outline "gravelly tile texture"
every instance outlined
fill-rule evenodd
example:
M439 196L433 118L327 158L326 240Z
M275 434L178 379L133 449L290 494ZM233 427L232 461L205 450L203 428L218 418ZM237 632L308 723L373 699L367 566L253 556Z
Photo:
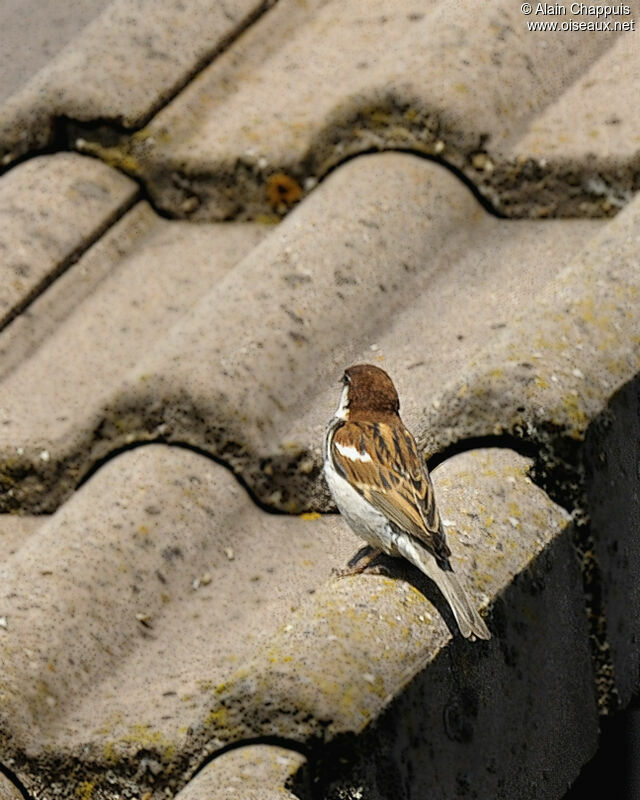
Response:
M98 161L77 154L61 154L33 159L19 166L0 179L0 255L0 329L24 309L25 305L52 281L92 243L135 201L139 189L134 182Z
M551 462L555 446L558 450L558 459L583 439L591 422L605 410L614 392L633 378L640 368L640 322L635 310L640 297L640 272L638 265L637 245L640 234L640 203L636 199L580 249L569 265L548 284L525 313L516 318L471 360L458 379L438 392L435 405L426 415L423 442L430 450L460 439L492 433L509 432L519 433L547 445Z
M55 3L42 3L38 0L4 0L2 7L3 44L0 54L0 101L4 100L30 79L35 72L47 65L56 54L108 5L109 0L59 0ZM27 48L24 41L25 20L28 20L29 40Z
M191 0L187 8L181 0L115 0L106 5L105 11L64 48L59 55L0 106L0 159L7 164L27 152L44 148L64 134L59 122L66 120L107 122L121 128L139 127L258 14L271 3L258 0Z
M207 719L212 690L269 641L275 629L284 626L303 598L325 580L331 569L340 567L354 551L354 536L339 529L336 518L309 520L266 514L255 507L227 470L188 450L157 445L139 448L110 461L70 501L32 533L22 546L1 564L0 616L3 620L2 730L1 751L48 764L48 753L68 754L53 777L60 786L83 783L82 768L102 770L129 762L130 781L143 781L183 756L193 720Z
M22 795L18 789L10 780L0 773L0 800L22 800Z
M640 300L637 102L640 63L639 32L529 32L527 21L563 21L560 14L523 15L520 3L350 1L116 0L0 108L0 471L0 797L5 800L212 798L367 800L466 796L558 800L598 745L598 714L626 705L639 689L638 569ZM382 559L380 574L336 577L360 544L332 508L320 471L322 432L338 401L338 380L347 364L365 361L387 368L399 388L402 414L431 464L455 563L492 632L491 642L462 641L435 587L404 563ZM638 21L636 1L616 22Z
M23 516L4 514L0 516L0 550L1 558L5 559L13 556L29 537L33 533L46 521L47 517L42 515L36 516Z
M299 795L284 789L285 784L297 773L305 763L305 759L302 755L280 747L264 745L249 745L229 752L217 758L202 770L177 796L178 800L234 800L240 796L245 800L295 800Z
M583 32L571 35L561 31L537 35L529 31L519 5L508 0L496 1L479 13L476 1L426 3L417 9L407 2L390 6L382 0L340 2L281 0L141 131L118 144L92 136L94 147L106 159L144 180L157 205L173 214L205 219L251 218L260 213L283 213L333 167L354 154L383 149L406 149L441 158L463 172L500 211L512 216L600 216L610 214L637 188L638 145L633 121L613 133L625 143L611 158L605 124L600 139L591 137L588 162L564 159L563 136L571 118L564 107L564 94L589 71L605 76L612 62L599 63L619 39L630 42L615 59L631 87L639 65L636 33ZM555 106L557 122L550 113L541 148L539 134L532 149L520 146L541 114ZM632 121L632 107L620 93L607 93L616 115ZM556 143L562 154L559 163L545 160Z
M46 491L49 480L78 483L77 467L64 464L65 455L83 433L78 421L99 409L127 373L181 318L190 318L193 306L264 236L266 227L248 224L233 226L209 225L191 226L158 218L145 203L140 203L119 221L71 270L31 306L29 315L16 319L0 336L0 371L3 389L0 412L7 470L17 472L30 450L43 471L31 489ZM96 431L94 453L99 459L116 446L129 443L137 437L126 432L118 438ZM10 480L6 491L15 498L20 486ZM193 351L184 355L190 365L197 356ZM53 510L56 506L48 502L44 510Z
M90 776L105 797L110 795L108 768L118 764L120 787L173 786L223 744L272 735L304 744L319 737L329 745L348 732L360 733L383 713L391 713L416 675L432 681L430 665L452 658L467 666L457 680L477 691L485 683L477 724L490 727L511 714L515 728L528 716L549 733L548 714L564 719L561 727L595 731L596 712L578 565L570 545L568 517L526 478L526 460L504 449L461 454L435 470L434 481L451 534L455 568L464 575L476 603L497 609L489 619L495 638L488 646L451 639L449 614L419 574L390 562L391 577L327 578L330 568L342 564L354 541L336 518L308 520L266 515L253 507L227 471L186 450L150 445L114 459L32 536L3 569L2 611L5 617L2 744L29 782L78 788ZM529 654L544 644L547 655L545 680ZM574 773L581 754L564 748L565 774ZM548 759L552 741L544 738L535 758ZM561 662L583 663L581 682ZM478 766L496 756L490 746L478 751ZM461 751L454 747L452 768L461 769ZM446 786L451 777L444 776L432 784ZM505 702L503 681L511 687Z
M633 116L633 98L640 79L639 34L635 32L622 37L535 119L528 131L513 148L514 159L521 164L521 171L529 174L528 194L541 208L547 202L549 213L567 212L578 215L612 214L624 206L638 189L638 148L640 142ZM563 184L572 186L563 205L558 206Z
M464 186L440 166L409 155L383 154L351 162L334 174L259 245L249 252L259 233L245 239L247 256L234 265L202 241L205 231L242 240L242 229L158 223L164 231L191 230L193 252L177 244L193 265L228 264L208 286L190 284L203 297L190 308L186 286L178 295L172 286L164 293L142 280L158 306L158 322L136 294L123 306L118 298L130 294L129 274L141 261L154 271L159 252L140 236L137 259L123 259L122 276L111 278L112 293L104 286L51 336L34 356L6 377L0 445L10 480L4 493L5 507L52 511L87 469L108 451L134 440L159 438L192 443L231 464L264 503L291 511L328 507L319 467L319 450L323 428L336 402L334 389L345 365L355 360L384 359L388 348L390 371L398 363L401 394L414 404L429 399L485 339L493 341L516 312L529 313L540 290L562 269L585 238L603 223L585 221L547 224L533 221L501 222L487 214ZM52 395L38 393L44 374L57 374L55 402L60 422L51 418ZM133 304L140 321L132 347L130 330L116 336ZM109 342L111 372L95 354L96 341ZM68 340L82 342L86 356L68 361ZM472 280L475 288L467 300L457 300L457 293ZM417 406L409 407L408 421L421 425ZM118 241L126 217L104 242ZM524 268L533 275L526 285L519 279ZM180 261L174 262L177 276L185 274ZM0 337L0 351L13 351ZM96 247L95 263L105 257Z
M607 640L611 647L613 672L619 703L624 708L640 689L640 642L636 622L640 608L640 588L636 579L640 565L640 548L638 538L640 527L640 384L637 376L613 396L606 410L596 419L587 436L585 463L588 511L591 523L595 555L603 573L601 582L607 626Z

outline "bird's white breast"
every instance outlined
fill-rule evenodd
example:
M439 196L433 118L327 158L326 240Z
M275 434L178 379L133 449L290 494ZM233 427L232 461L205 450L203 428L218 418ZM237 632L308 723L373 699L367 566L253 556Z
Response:
M330 458L326 458L324 464L324 474L331 493L340 512L354 532L360 536L372 546L383 550L387 553L393 555L397 554L397 550L394 544L395 535L392 531L387 518L373 506L358 492L336 471Z

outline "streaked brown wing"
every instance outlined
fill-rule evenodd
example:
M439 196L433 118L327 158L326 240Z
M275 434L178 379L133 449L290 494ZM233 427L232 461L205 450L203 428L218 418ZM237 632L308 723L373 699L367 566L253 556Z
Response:
M400 423L354 421L345 423L336 432L332 445L334 462L355 489L399 528L413 535L427 546L441 561L446 562L450 554L436 507L432 484L423 466L415 441L409 431ZM367 460L367 454L371 455L371 460Z

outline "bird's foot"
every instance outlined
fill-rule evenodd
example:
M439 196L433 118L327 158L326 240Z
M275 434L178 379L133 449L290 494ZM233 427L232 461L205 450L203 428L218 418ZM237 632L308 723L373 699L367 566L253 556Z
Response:
M346 577L361 574L366 571L370 574L381 574L384 570L383 566L370 567L371 563L384 551L368 546L359 551L348 563L346 568L339 570L331 570L336 577Z

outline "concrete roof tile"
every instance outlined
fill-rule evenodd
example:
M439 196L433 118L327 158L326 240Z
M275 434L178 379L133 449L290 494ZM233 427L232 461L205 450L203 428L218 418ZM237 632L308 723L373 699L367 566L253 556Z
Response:
M113 145L113 138L88 133L83 146L143 180L158 207L176 215L204 219L251 218L262 213L283 213L334 166L355 154L384 149L411 150L438 157L462 171L500 211L517 216L575 215L589 187L555 180L555 205L529 191L531 178L511 150L548 106L558 102L570 86L581 78L618 39L636 34L546 32L543 36L530 32L519 5L501 0L479 14L474 0L453 3L431 2L418 13L410 2L396 3L392 9L382 0L360 0L347 4L319 1L299 5L295 0L281 0L156 116L144 129ZM621 152L614 159L628 186L638 150L632 129ZM601 215L611 212L592 201L592 214ZM539 161L537 182L547 177Z
M0 337L0 511L0 536L0 795L102 800L219 797L384 796L457 796L471 786L482 796L559 798L597 746L598 716L638 693L639 648L637 447L639 349L637 243L640 236L634 91L638 69L637 34L529 32L520 5L501 0L478 14L475 1L384 4L381 0L194 3L187 14L178 0L117 1L50 65L0 108L0 133L5 165L36 148L84 148L105 162L65 152L23 162L0 179L6 278L0 288L7 309ZM332 508L321 475L320 443L345 365L368 360L389 369L400 391L403 415L425 451L446 459L432 473L455 564L494 634L490 643L462 641L434 586L408 565L383 559L387 574L332 578L360 543L338 517L314 513ZM485 211L479 197L508 216L566 218L506 220ZM514 445L533 460L486 444ZM267 514L264 508L314 514Z
M16 786L6 777L0 772L0 800L22 800L23 796Z
M37 354L5 378L4 424L0 433L5 462L18 477L5 493L5 507L51 511L90 466L109 451L133 441L161 437L202 447L233 466L264 502L290 510L304 510L311 501L326 507L324 489L315 462L323 427L336 400L326 392L348 361L371 357L370 345L385 336L409 368L417 362L415 403L424 392L424 379L435 392L478 339L494 335L495 312L505 325L516 308L524 311L597 222L562 223L562 228L529 221L502 223L485 213L465 187L441 167L407 154L381 154L351 162L336 172L257 247L249 252L234 266L230 261L204 295L201 284L183 288L182 312L169 316L165 305L178 303L176 291L153 292L158 314L136 312L145 328L138 329L132 346L130 332L115 336L123 324L113 310L122 296L131 297L130 274L137 274L141 292L152 291L138 264L140 259L151 272L156 269L145 244L136 258L122 260L122 276L111 276L112 295L101 286L89 313L87 304L45 341ZM468 285L470 270L475 270L478 295L469 296L468 323L461 319L452 286ZM422 350L401 346L419 331L432 338L438 357L425 359ZM49 394L38 393L44 371L54 367L59 379ZM96 342L111 341L111 377L105 361L96 361ZM512 289L524 267L536 275L514 296ZM67 363L67 343L72 338L86 354ZM233 228L184 227L196 238ZM447 332L448 348L443 352L437 342L440 327ZM189 256L196 263L209 263L209 253ZM88 366L96 362L100 391ZM62 422L51 419L51 406L58 407ZM156 222L174 232L182 223ZM540 267L542 251L553 255ZM462 351L458 335L470 337ZM110 235L116 239L127 218ZM310 424L301 428L295 421L301 418ZM176 250L167 249L170 265ZM172 274L183 275L178 262ZM17 464L16 447L23 451ZM440 309L434 324L433 308Z
M361 732L396 702L444 648L480 648L479 644L454 641L440 613L448 617L421 577L403 566L390 567L401 580L372 576L325 581L331 567L342 564L354 540L338 519L303 520L260 513L226 470L185 449L148 445L112 459L4 564L0 612L5 616L2 747L18 766L21 779L34 790L45 783L53 793L76 791L89 780L101 797L114 797L125 788L177 787L221 746L269 735L303 744L320 736L327 744L345 732ZM569 517L526 477L527 460L503 449L457 455L433 473L442 511L450 526L454 562L479 606L497 604L496 624L507 630L519 670L506 667L497 639L469 663L467 680L474 684L488 671L495 677L486 688L478 725L492 727L497 716L525 714L542 726L546 715L564 706L580 730L594 731L595 703L589 668L584 681L575 681L576 662L589 660L581 584L571 549ZM553 669L541 684L538 664L526 654L543 639L550 662L570 658L574 669ZM576 755L563 750L563 776L576 772ZM523 604L528 609L529 629L518 634ZM481 761L490 755L490 737L483 737ZM540 758L553 745L542 736ZM502 682L509 679L510 693L506 707Z
M563 270L539 293L534 306L521 314L491 342L486 344L454 381L437 394L437 405L425 414L423 443L432 451L465 438L499 432L520 432L542 443L548 435L582 441L589 425L604 410L615 391L633 378L640 367L640 321L635 309L640 297L640 273L637 262L637 246L640 233L640 201L637 197L613 220L594 235Z
M104 10L105 0L72 0L63 4L43 4L38 0L7 0L3 5L2 23L3 37L3 46L0 52L0 103L14 93L38 71L45 66L94 18ZM25 47L25 30L28 26L29 47Z
M504 198L517 204L534 203L549 216L581 215L586 216L613 215L631 199L638 188L640 136L634 114L636 89L640 78L640 33L636 32L622 37L555 101L537 116L526 133L510 151L511 166L497 167L496 181Z
M188 14L181 0L138 0L134 5L128 0L115 0L106 5L105 10L62 50L60 54L0 107L0 150L4 165L29 151L47 146L56 134L56 125L59 119L106 122L127 128L139 127L237 34L270 4L270 0L227 0L223 3L206 0L190 0Z
M17 551L28 539L43 523L47 518L43 516L22 516L6 514L0 515L0 554L3 560L14 555Z
M420 670L424 669L453 638L439 604L437 613L423 594L426 582L412 570L401 565L391 575L405 580L367 575L346 579L337 578L323 586L290 619L290 624L271 639L267 650L243 665L229 681L216 689L214 710L203 728L194 732L195 737L226 739L231 736L282 735L299 741L317 735L328 741L342 732L361 732ZM450 523L454 570L461 574L475 603L481 608L490 604L559 536L568 535L568 516L545 496L526 476L527 460L505 449L471 451L448 460L432 476L444 519ZM579 609L572 624L585 625L583 609Z
M116 762L130 770L129 780L148 780L145 774L185 758L189 727L209 714L212 692L289 620L299 603L353 552L353 538L339 529L334 518L309 521L264 513L254 506L229 472L206 458L180 448L154 445L135 449L108 462L69 502L39 527L1 567L0 615L6 623L0 632L3 656L1 745L3 753L21 764L25 758L45 770L50 751L58 753L56 783L89 780L93 769L101 775ZM149 750L147 765L141 762L140 750Z
M35 158L20 165L0 179L0 254L0 329L13 318L91 244L134 202L138 193L138 186L125 176L96 160L69 153L60 153L55 155Z
M214 759L176 796L177 800L236 800L241 793L243 800L295 800L299 795L285 789L285 785L304 765L305 759L301 754L272 745L248 745L228 752Z
M636 160L640 141L633 115L633 100L640 75L639 35L621 36L580 78L570 85L557 101L546 108L536 118L526 135L517 142L513 155L521 157L528 155L540 159L558 158L577 161Z
M610 650L618 706L625 707L640 690L640 639L637 634L636 621L640 612L640 588L636 579L640 565L640 544L637 533L640 528L640 415L638 411L640 392L640 379L638 375L615 394L605 411L597 418L589 429L585 443L585 461L587 508L592 532L591 547L583 548L585 559L597 564L600 570L599 583L603 596L603 612L606 616L606 638L601 625L600 636Z
M121 219L117 224L41 297L32 304L29 315L17 318L0 336L0 372L3 389L1 406L2 426L0 438L5 445L5 466L9 461L18 471L33 446L32 456L51 476L57 470L61 444L70 444L83 434L77 423L107 400L126 374L157 340L163 338L182 314L188 317L197 300L211 289L266 233L265 227L253 224L192 226L159 218L146 203L140 203ZM101 456L114 446L108 434ZM50 503L40 505L37 510L54 510ZM42 391L44 381L49 391Z

